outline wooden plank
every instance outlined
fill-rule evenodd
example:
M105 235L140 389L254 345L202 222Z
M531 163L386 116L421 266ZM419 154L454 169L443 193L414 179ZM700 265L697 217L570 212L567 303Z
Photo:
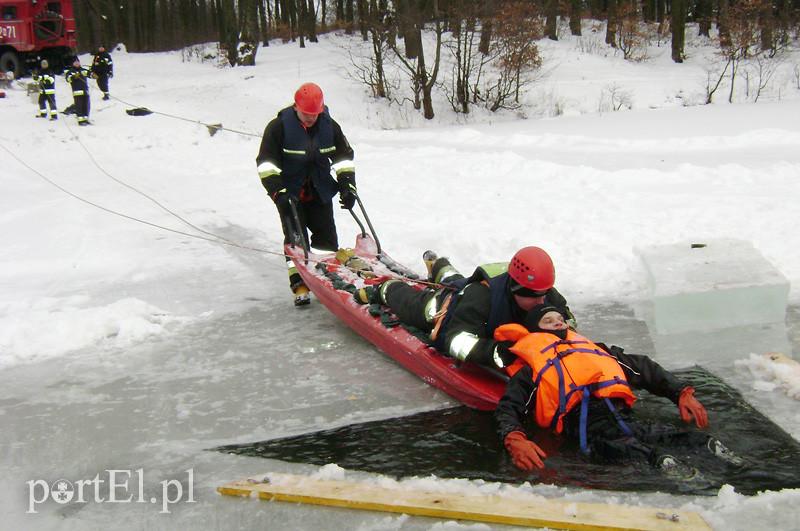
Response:
M371 483L348 481L315 479L310 477L286 474L270 473L262 480L248 479L231 482L217 488L220 494L247 497L255 493L261 499L332 506L353 509L380 511L457 520L466 520L524 526L574 530L642 530L665 531L707 530L711 529L699 514L689 511L592 503L572 502L539 497L479 496L384 487Z

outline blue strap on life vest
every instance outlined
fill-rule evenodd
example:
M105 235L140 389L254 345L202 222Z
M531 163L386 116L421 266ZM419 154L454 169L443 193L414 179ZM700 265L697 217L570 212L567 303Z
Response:
M609 398L604 398L605 401L608 407L614 416L624 434L629 437L633 436L633 432L630 428L625 422L622 418L617 409Z
M591 392L588 386L583 386L583 396L581 402L581 407L579 429L579 434L580 448L583 453L587 455L590 453L587 442L587 432L588 410L589 401L591 396Z
M588 445L587 427L588 423L588 408L590 400L594 391L617 384L629 386L628 382L623 380L616 376L612 379L579 386L571 383L569 392L566 392L566 387L562 362L563 358L575 352L590 353L602 356L610 356L610 354L595 349L571 348L560 352L555 351L555 356L549 358L537 375L534 382L534 388L538 388L541 379L546 371L554 367L558 373L559 404L557 412L552 418L550 428L554 430L558 422L566 413L566 406L571 396L577 392L581 392L581 409L579 423L579 438L580 448L583 453L588 455L590 451ZM626 436L632 436L633 432L624 421L612 401L608 398L604 398L606 404L623 432ZM542 353L564 344L573 345L587 342L585 341L577 341L559 340L542 349Z

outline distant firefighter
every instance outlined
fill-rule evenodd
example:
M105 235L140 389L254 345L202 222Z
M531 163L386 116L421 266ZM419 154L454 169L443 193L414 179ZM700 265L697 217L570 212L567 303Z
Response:
M113 61L110 54L106 50L104 46L100 46L97 52L94 56L91 70L93 75L96 79L98 88L103 92L103 100L107 100L110 98L109 93L109 79L113 77Z
M55 77L50 68L47 60L43 59L40 64L40 68L35 71L33 75L33 80L38 83L39 89L39 97L38 101L39 107L39 111L37 117L44 118L48 116L48 104L49 106L49 114L50 120L57 120L58 116L55 93Z
M73 95L75 112L77 116L78 125L82 126L91 125L88 119L90 110L90 102L87 78L90 72L82 68L78 56L72 58L72 66L66 71L65 76L66 80L71 86Z

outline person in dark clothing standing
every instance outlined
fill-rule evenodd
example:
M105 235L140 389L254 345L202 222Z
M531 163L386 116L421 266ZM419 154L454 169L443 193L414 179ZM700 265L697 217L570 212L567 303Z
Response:
M73 57L72 65L65 73L66 81L70 84L72 91L74 102L74 106L79 126L83 126L90 125L89 119L90 105L90 101L88 84L87 80L89 72L81 67L80 61L78 57Z
M718 457L732 464L741 464L741 460L718 440L703 433L635 419L632 408L636 399L633 389L643 389L676 403L683 422L694 422L698 428L708 427L707 411L695 397L693 389L645 355L626 354L620 347L591 342L569 328L559 308L543 304L530 310L523 326L515 324L498 327L494 337L501 341L515 341L509 350L520 357L506 369L511 378L495 412L499 435L515 466L526 471L544 467L545 452L526 436L524 425L529 416L541 427L577 440L583 453L605 460L615 460L641 456L653 466L682 479L691 479L697 472L662 450L660 446L704 447Z
M97 53L94 56L91 70L93 75L96 79L98 88L103 92L103 100L107 100L110 98L109 91L109 79L113 77L113 61L110 54L106 51L105 47L100 46Z
M460 361L471 362L494 369L502 369L517 358L507 349L514 343L494 340L493 333L498 326L509 323L522 323L529 309L545 302L557 306L575 322L564 297L554 288L555 270L550 257L542 248L531 246L520 249L508 263L487 264L479 266L468 279L460 274L446 258L438 258L431 250L422 255L429 270L429 281L443 285L441 289L417 289L399 280L394 279L356 291L354 295L356 302L385 304L395 313L400 321L429 333L433 346L442 352Z
M49 106L49 114L50 120L57 120L58 116L55 93L55 77L50 68L47 60L43 59L40 64L41 68L33 74L32 79L38 83L39 87L39 112L37 117L44 118L48 116L48 104Z
M301 225L302 236L310 247L321 250L334 251L338 249L338 240L334 218L332 199L338 193L342 209L352 209L356 200L354 153L340 126L330 115L324 103L322 89L314 83L305 83L299 87L294 96L294 105L285 108L266 126L256 161L261 182L276 206L281 220L285 244L292 241L292 214L290 202L294 202ZM291 261L287 258L290 287L295 296L295 306L303 306L310 302L309 292Z

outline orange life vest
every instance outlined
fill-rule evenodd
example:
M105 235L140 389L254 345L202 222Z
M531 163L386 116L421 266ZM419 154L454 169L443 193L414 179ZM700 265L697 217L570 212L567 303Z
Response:
M602 348L572 330L568 330L565 341L551 333L539 332L529 333L522 325L510 324L499 327L494 334L497 341L517 341L509 350L520 357L505 369L511 377L526 364L533 368L533 377L536 388L536 403L535 418L538 425L562 433L564 416L583 400L585 408L590 397L614 399L622 399L630 408L636 399L617 360ZM585 425L585 418L580 422Z

